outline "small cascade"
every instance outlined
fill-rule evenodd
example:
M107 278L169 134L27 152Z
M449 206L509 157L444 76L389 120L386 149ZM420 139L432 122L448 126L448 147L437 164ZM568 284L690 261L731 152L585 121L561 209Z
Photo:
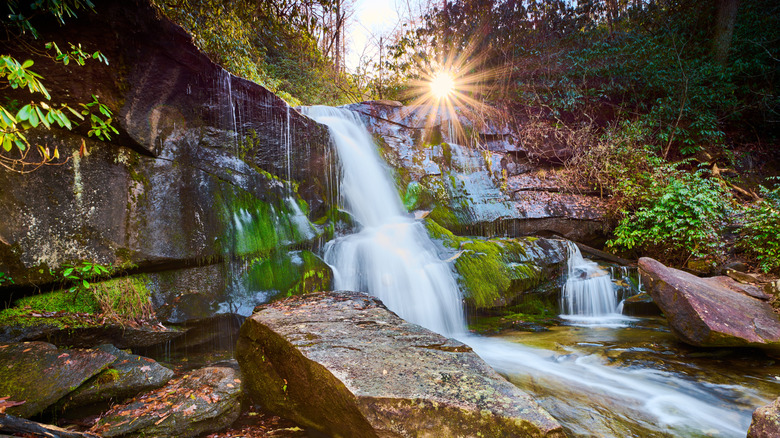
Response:
M574 316L596 317L616 314L618 305L617 291L613 283L610 273L601 268L597 263L584 259L578 247L573 243L569 241L568 276L563 291L561 301L562 310L565 315Z

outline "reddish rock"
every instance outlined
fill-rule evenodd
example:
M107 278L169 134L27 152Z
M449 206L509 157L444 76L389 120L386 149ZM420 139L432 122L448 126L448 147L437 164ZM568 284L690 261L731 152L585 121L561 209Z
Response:
M640 273L646 278L648 291L665 315L672 331L682 341L695 346L712 347L723 347L746 346L780 349L780 321L768 303L748 295L743 291L736 291L731 283L719 278L700 278L694 275L668 267L650 258L640 258L639 263Z
M752 422L748 432L747 438L775 438L780 437L780 397L771 404L757 408L753 413Z

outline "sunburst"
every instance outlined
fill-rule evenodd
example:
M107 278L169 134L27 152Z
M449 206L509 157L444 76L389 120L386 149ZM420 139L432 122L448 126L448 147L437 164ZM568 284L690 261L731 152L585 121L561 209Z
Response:
M447 120L450 140L463 145L473 145L476 139L468 137L460 121L460 115L464 116L473 123L478 123L489 115L495 115L497 110L484 102L483 97L491 88L491 82L508 71L504 68L486 68L484 55L475 54L477 44L469 44L465 50L451 50L439 59L424 65L418 65L419 77L411 81L406 97L411 99L410 110L420 117L426 117L426 125L429 129L439 121L443 123Z

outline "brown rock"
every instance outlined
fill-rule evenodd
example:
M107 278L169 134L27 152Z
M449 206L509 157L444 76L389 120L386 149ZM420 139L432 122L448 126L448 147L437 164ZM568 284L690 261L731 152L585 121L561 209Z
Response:
M742 346L780 348L780 321L768 303L729 288L718 278L700 278L680 270L669 268L651 258L640 258L639 263L640 272L647 281L648 292L667 317L672 332L684 342L697 346L711 347Z
M780 437L780 397L771 404L757 408L753 413L752 422L748 431L747 438L775 438Z
M218 431L231 425L240 416L242 387L240 373L231 367L207 367L190 372L186 375L170 381L167 385L159 389L142 395L125 404L116 406L103 416L93 430L105 437L125 436L192 437L207 433Z
M565 437L562 427L529 396L500 376L465 345L403 320L385 308L381 301L362 293L346 292L328 292L307 295L264 306L243 325L235 353L246 378L247 389L252 397L271 412L335 437L470 436L509 437Z

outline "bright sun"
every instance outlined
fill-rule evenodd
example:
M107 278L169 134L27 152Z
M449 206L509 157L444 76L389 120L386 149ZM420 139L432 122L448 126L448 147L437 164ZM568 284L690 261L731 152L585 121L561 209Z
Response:
M435 75L430 83L431 93L438 99L445 99L454 91L455 87L454 79L450 73L442 71Z

